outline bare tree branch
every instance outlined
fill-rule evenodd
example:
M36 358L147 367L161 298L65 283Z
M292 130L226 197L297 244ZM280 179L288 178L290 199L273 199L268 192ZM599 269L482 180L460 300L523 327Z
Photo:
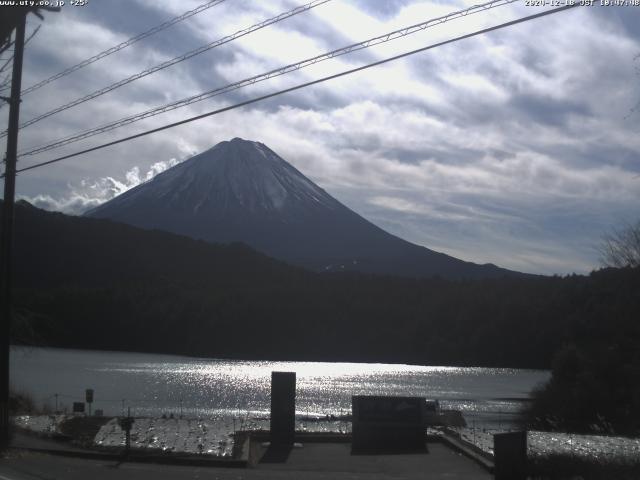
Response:
M26 39L24 43L25 48L26 46L32 38L33 39L38 32L42 25L38 25L33 31ZM13 53L5 62L0 68L0 73L4 72L4 71L11 63L13 59Z
M14 45L12 40L10 40L5 43L1 45L0 46L0 54L4 53L7 50Z
M627 224L621 228L615 230L611 233L604 236L600 247L601 259L603 266L620 268L627 267L636 267L640 266L640 219L634 224Z
M0 80L0 92L6 90L10 88L11 76L11 72L8 72L4 78ZM0 75L12 64L13 54L4 62L0 68ZM32 38L33 39L38 32L42 25L38 25L28 37L24 43L25 48ZM4 107L5 103L0 101L0 110Z
M0 73L4 72L4 71L12 61L13 59L13 55L11 55L2 66L1 68L0 66Z
M26 46L29 42L38 32L41 27L41 25L38 25L30 35L26 39L24 43L25 48Z

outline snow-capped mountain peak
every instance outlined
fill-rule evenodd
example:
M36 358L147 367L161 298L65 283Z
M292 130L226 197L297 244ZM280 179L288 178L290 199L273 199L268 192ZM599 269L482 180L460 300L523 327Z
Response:
M341 265L340 270L351 269L379 273L391 273L414 276L481 277L502 275L509 272L493 266L482 266L462 261L407 242L380 229L343 205L262 143L235 138L223 142L159 174L151 180L134 188L88 212L88 216L113 219L145 228L164 230L213 242L227 243L237 241L243 242L273 257L318 270L324 270L329 265Z
M129 203L136 198L149 195L159 200L163 200L176 207L189 205L195 213L207 208L216 208L221 205L233 205L255 213L282 210L289 204L310 201L328 208L333 208L335 200L265 145L261 143L236 138L222 142L212 148L158 175L151 181L123 197L121 201Z

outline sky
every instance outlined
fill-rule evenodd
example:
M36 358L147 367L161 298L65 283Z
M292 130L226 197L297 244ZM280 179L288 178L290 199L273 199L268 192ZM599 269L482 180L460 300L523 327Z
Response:
M197 153L235 137L262 142L351 209L386 230L409 241L469 261L540 274L587 273L601 266L598 247L604 234L640 218L640 6L579 7L439 47L386 64L108 148L21 173L17 180L17 196L47 209L78 215ZM20 152L93 127L402 28L469 7L477 2L401 0L334 0L233 41L20 130ZM23 97L21 116L22 122L167 60L303 4L287 0L228 0ZM89 0L85 6L65 5L60 13L46 13L44 21L30 15L26 33L41 28L26 46L23 76L24 88L203 3L205 0ZM420 32L221 95L50 152L19 157L20 168L219 108L548 9L519 1L447 22ZM0 109L0 122L6 126L8 109Z

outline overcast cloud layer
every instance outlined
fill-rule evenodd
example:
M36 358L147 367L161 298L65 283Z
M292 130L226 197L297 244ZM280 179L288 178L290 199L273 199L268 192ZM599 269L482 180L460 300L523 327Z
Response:
M640 7L581 7L439 48L382 66L157 134L21 174L17 185L19 195L42 207L76 214L107 200L200 151L235 136L263 142L346 205L388 231L413 242L470 261L544 274L585 273L599 266L597 247L602 234L640 216L640 111L634 110L640 100ZM148 77L20 131L21 150L377 35L451 12L476 2L335 0ZM222 4L24 97L20 119L26 120L122 78L298 5L291 1L228 0ZM61 13L29 18L28 32L42 22L42 29L27 47L23 80L24 88L205 1L91 0L86 7L64 6ZM187 107L45 154L20 158L21 167L117 138L476 30L541 11L520 2L450 22L390 43L336 59ZM0 111L5 126L7 107Z

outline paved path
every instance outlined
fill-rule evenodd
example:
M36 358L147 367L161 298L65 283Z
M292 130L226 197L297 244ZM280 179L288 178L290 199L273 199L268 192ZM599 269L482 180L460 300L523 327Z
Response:
M284 475L288 473L292 475L273 478L309 478L312 473L326 473L328 478L377 478L412 479L453 479L458 480L489 479L494 478L487 471L471 460L440 443L429 443L429 453L419 454L376 455L350 455L351 444L346 443L307 443L301 448L294 448L290 453L285 463L258 463L255 469L277 473Z
M11 445L16 448L23 448L47 450L57 450L71 452L83 452L84 450L74 447L67 441L58 441L38 436L34 434L19 432L13 432Z
M265 480L283 479L338 480L354 479L373 480L393 479L450 480L486 480L494 478L474 462L439 443L429 444L429 454L402 455L350 456L350 444L307 444L291 451L285 463L257 463L253 468L239 469L130 463L122 463L110 460L90 460L27 452L14 451L0 461L0 480L125 480L129 479L156 480L174 479Z

